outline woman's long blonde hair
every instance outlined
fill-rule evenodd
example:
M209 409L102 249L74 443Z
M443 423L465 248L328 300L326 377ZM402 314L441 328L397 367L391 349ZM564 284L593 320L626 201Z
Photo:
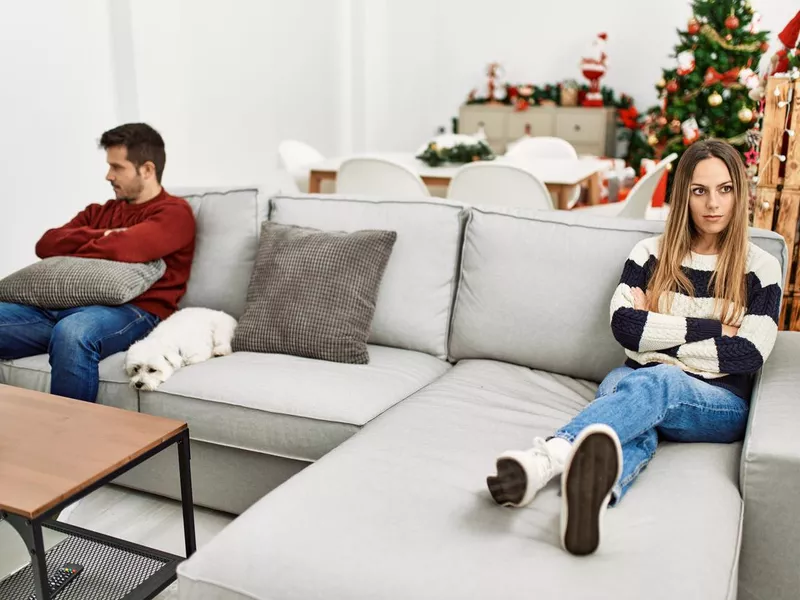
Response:
M670 209L660 247L657 265L648 285L648 310L659 311L659 300L663 294L667 294L665 310L670 311L673 295L668 292L679 292L692 296L696 293L691 282L681 269L682 262L691 252L692 243L698 234L690 215L689 204L691 180L696 166L702 160L715 157L726 163L731 178L734 198L733 213L727 227L720 233L718 246L719 252L715 270L710 282L715 300L715 312L725 324L735 324L746 310L746 277L749 235L747 210L749 194L745 167L738 152L725 141L711 139L696 142L685 151L678 164L674 178L671 195Z

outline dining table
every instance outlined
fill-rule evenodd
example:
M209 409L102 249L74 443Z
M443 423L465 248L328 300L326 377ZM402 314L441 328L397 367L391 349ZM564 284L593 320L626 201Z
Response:
M556 158L509 157L502 155L494 159L497 163L511 164L529 171L545 184L549 191L556 196L558 209L568 210L574 185L586 185L588 192L587 199L589 205L600 204L602 184L602 172L607 169L607 163L599 159L583 158L566 159ZM419 175L423 182L429 187L446 187L462 165L448 163L440 166L430 166L411 153L370 153L353 156L344 156L331 158L309 165L309 193L320 193L323 180L335 181L339 169L342 163L349 158L362 157L381 158L404 165Z

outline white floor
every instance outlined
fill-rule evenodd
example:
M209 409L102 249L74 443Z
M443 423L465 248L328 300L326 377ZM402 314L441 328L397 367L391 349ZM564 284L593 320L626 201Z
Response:
M91 530L181 556L185 556L182 515L180 504L166 499L114 486L105 486L62 513L60 520ZM18 535L7 523L0 522L0 580L28 562L26 552ZM234 516L195 507L196 534L198 547L206 543L232 521ZM158 600L177 600L177 582L157 597ZM60 541L61 537L57 533L45 531L45 542L48 548Z

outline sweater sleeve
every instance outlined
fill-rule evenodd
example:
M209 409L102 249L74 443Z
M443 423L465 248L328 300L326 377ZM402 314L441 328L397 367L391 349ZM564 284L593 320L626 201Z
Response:
M621 278L611 301L611 327L614 337L624 348L636 352L650 352L671 349L687 343L713 338L722 334L722 324L716 320L668 315L634 308L633 288L646 290L655 259L652 253L653 239L638 243L626 261Z
M102 237L106 231L92 227L93 217L97 212L99 205L91 205L79 213L69 222L63 226L46 231L37 243L35 249L36 255L42 259L57 256L72 255L82 246L95 239Z
M195 234L195 220L190 206L183 201L168 203L154 210L147 219L123 231L116 231L88 241L74 252L74 256L89 258L97 258L135 263L147 262L163 258L188 246L193 241Z
M747 310L736 336L716 336L711 339L682 345L677 352L677 358L690 368L712 373L729 374L749 374L757 372L767 359L774 346L777 335L782 293L780 284L782 277L780 265L776 259L768 254L761 257L759 268L748 275L748 287L750 291Z

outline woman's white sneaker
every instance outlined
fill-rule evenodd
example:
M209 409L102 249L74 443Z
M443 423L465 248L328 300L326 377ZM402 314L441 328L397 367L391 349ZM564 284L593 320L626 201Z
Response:
M614 487L621 476L623 462L620 441L614 430L607 425L595 424L584 428L574 442L572 452L567 461L562 479L561 539L563 548L572 554L581 556L591 554L597 550L602 533L602 521Z
M555 476L561 474L570 444L564 440L556 439L547 442L540 438L536 438L531 449L524 451L506 451L498 457L496 463L497 474L487 477L487 484L494 501L504 506L521 507L530 503L538 492Z

